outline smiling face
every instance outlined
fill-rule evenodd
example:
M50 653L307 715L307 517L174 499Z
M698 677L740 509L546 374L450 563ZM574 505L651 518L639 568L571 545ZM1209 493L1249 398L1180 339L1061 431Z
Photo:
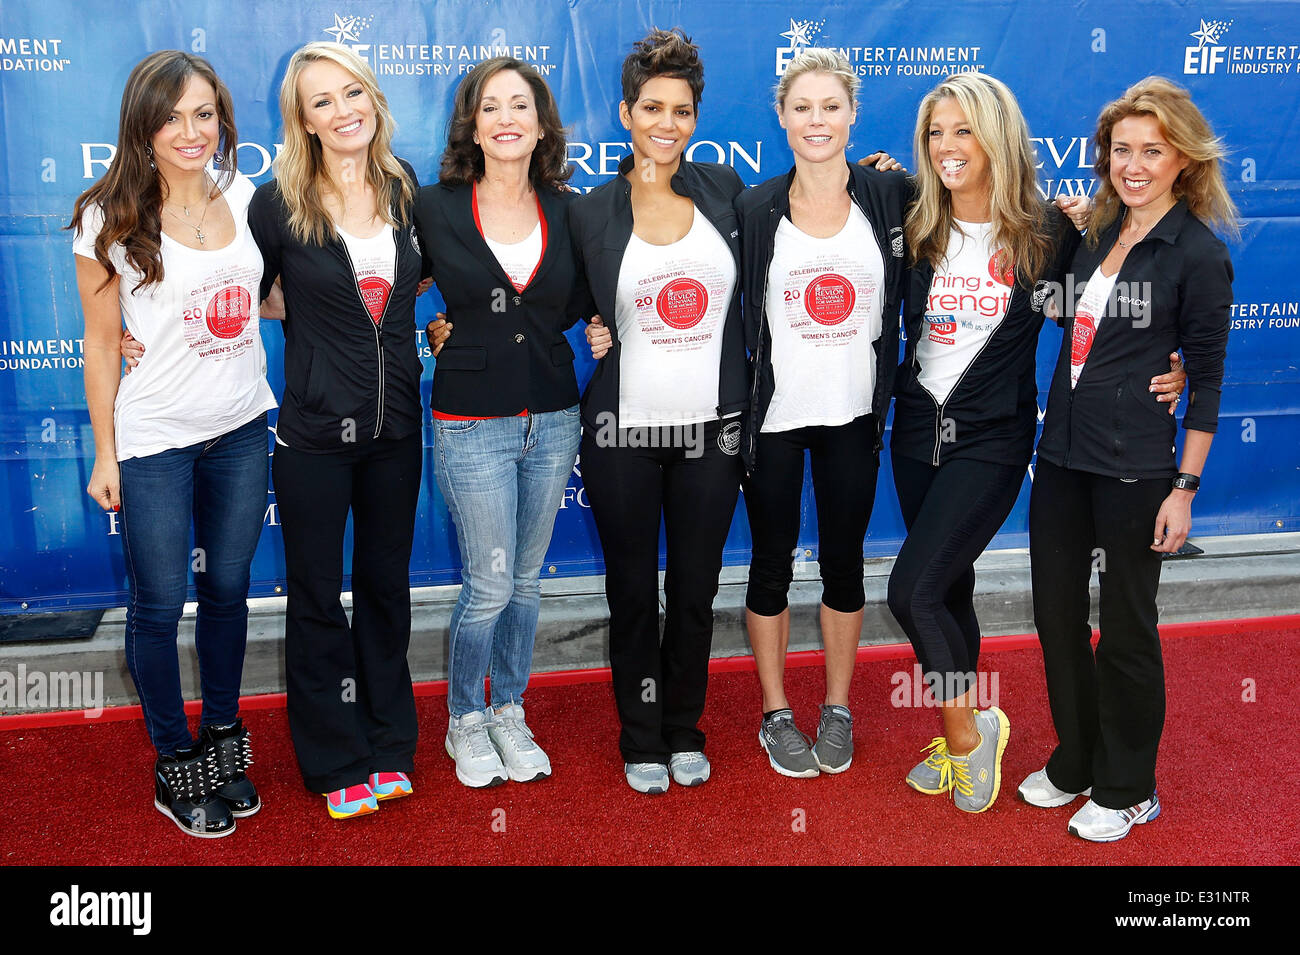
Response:
M323 150L340 155L356 154L367 149L376 132L376 114L374 104L359 79L349 71L329 60L320 59L311 62L302 69L297 83L302 109L302 121L307 132L318 136Z
M527 81L514 69L502 69L490 78L484 86L475 121L474 142L479 145L488 160L509 161L529 158L542 135L533 92Z
M1188 158L1168 142L1155 116L1140 114L1125 117L1114 124L1111 131L1110 160L1110 181L1119 198L1130 208L1148 208L1160 215L1175 203L1171 188L1178 176L1189 164Z
M929 160L933 169L953 197L969 204L985 204L991 192L991 170L988 156L976 138L967 117L955 98L945 96L936 103L931 113L928 131Z
M216 105L217 97L212 85L205 79L197 75L190 78L180 98L173 107L163 125L151 138L155 166L164 178L179 174L190 174L203 169L215 153L220 137L220 120Z
M786 130L789 144L796 157L811 162L821 162L841 158L848 142L849 132L855 117L848 93L841 81L833 75L821 72L809 72L800 76L790 85L779 113L780 124Z
M630 106L624 100L620 104L620 119L631 134L633 151L639 166L642 159L648 158L659 165L672 165L677 163L696 126L696 112L690 85L683 79L657 75L642 85L636 102Z

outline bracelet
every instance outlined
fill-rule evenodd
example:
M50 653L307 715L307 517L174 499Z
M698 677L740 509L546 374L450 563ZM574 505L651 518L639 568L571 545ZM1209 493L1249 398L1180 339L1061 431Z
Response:
M1188 473L1178 473L1172 481L1172 488L1188 490L1194 493L1199 489L1200 483L1200 476Z

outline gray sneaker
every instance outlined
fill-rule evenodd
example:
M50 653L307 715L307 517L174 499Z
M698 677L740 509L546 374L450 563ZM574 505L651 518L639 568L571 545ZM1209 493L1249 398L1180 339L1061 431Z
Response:
M771 766L777 772L788 777L807 778L818 776L820 772L817 760L810 749L811 739L795 727L792 711L788 708L777 711L762 721L759 734L760 745L767 752Z
M951 771L947 768L948 752L945 737L935 737L930 744L921 751L928 753L924 760L912 769L906 776L906 784L918 792L928 794L942 794L949 790L952 778Z
M973 813L983 812L993 804L999 792L1001 777L1001 761L1009 736L1009 720L998 707L975 712L975 723L981 740L972 752L963 756L946 755L952 771L954 801L958 809Z
M711 765L703 752L697 751L672 753L670 758L669 767L673 781L683 786L692 787L701 785L709 779L711 774Z
M851 766L853 752L852 719L850 711L844 706L832 704L822 704L820 708L821 715L817 739L812 749L813 756L822 772L836 774L843 772Z
M625 775L628 785L636 791L647 794L661 794L666 792L669 786L669 774L667 765L660 763L624 763Z

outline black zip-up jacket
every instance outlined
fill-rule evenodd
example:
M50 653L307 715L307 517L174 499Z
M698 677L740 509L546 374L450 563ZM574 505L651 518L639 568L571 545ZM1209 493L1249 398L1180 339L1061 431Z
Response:
M1232 300L1233 268L1225 245L1180 201L1127 253L1077 385L1071 391L1070 376L1074 302L1069 301L1062 343L1051 387L1038 456L1059 466L1124 479L1169 477L1177 472L1175 457L1176 420L1148 389L1150 378L1168 371L1168 354L1181 348L1187 375L1185 429L1216 432ZM1071 279L1081 288L1116 242L1123 217L1106 228L1095 250L1084 243L1076 254L1066 284L1067 298Z
M276 430L281 440L293 449L319 453L342 451L381 438L402 438L421 428L420 379L424 368L417 354L414 311L422 263L413 223L394 208L395 279L379 324L374 322L362 298L349 254L341 238L327 239L323 246L296 241L288 227L289 215L275 179L259 186L248 208L249 225L265 260L260 294L264 299L276 277L281 275L285 302L285 387ZM419 186L412 168L402 161L413 185Z
M747 469L752 472L757 465L755 454L756 440L775 389L770 333L765 312L768 277L778 227L783 217L789 217L789 190L796 170L789 171L740 194L735 203L742 231L745 344L750 354L750 392L741 445ZM872 227L884 261L885 275L881 336L872 343L877 362L871 412L876 415L877 434L874 451L880 450L898 356L899 318L907 270L903 226L905 209L912 192L907 175L901 172L882 172L850 163L847 190Z
M598 430L611 412L616 418L619 408L619 366L620 354L615 307L619 272L633 229L631 186L624 174L634 165L630 154L619 163L619 175L569 205L569 224L580 269L585 272L596 309L611 332L612 344L608 353L599 361L583 396L581 417L588 428ZM741 411L746 406L747 378L740 304L740 254L739 231L732 201L746 187L730 165L682 161L670 182L673 192L691 199L728 245L737 269L737 282L723 323L717 414L719 418Z
M1054 253L1033 291L1017 279L1001 323L965 368L942 406L918 381L921 369L916 359L916 346L927 332L925 318L934 269L928 261L920 261L912 269L904 320L907 340L896 383L890 453L938 465L951 459L964 458L1000 464L1027 465L1032 456L1037 420L1036 352L1048 282L1058 282L1081 240L1076 227L1053 205L1049 205L1045 221L1054 238Z
M432 275L445 301L447 318L456 331L436 358L430 408L447 414L486 417L515 415L526 409L534 413L552 412L578 404L578 388L573 367L574 353L563 333L580 317L588 318L592 313L586 282L576 269L567 223L567 207L578 194L543 188L537 191L547 229L544 256L526 289L517 292L475 224L471 185L440 182L420 190L415 209L415 220L423 250L426 273Z

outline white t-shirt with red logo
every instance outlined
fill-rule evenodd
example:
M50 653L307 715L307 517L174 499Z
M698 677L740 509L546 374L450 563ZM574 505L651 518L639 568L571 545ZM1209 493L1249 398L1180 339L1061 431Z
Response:
M1099 265L1087 282L1077 304L1072 330L1071 355L1071 390L1075 387L1086 363L1118 273L1106 277Z
M147 348L134 372L120 380L114 410L117 460L121 461L197 444L234 430L277 404L266 378L266 358L259 332L258 295L264 262L247 226L246 209L255 189L246 177L237 174L223 192L236 226L235 240L222 249L192 249L161 234L164 281L135 292L142 277L127 261L124 249L117 244L108 253L119 277L119 301L127 330ZM101 207L91 205L82 216L82 228L73 245L75 254L95 260L94 244L104 221Z
M679 241L664 246L648 244L633 234L623 257L618 280L615 307L620 350L619 427L658 427L696 423L717 417L723 327L736 281L736 264L725 242L706 217L696 209L690 231Z
M345 245L352 264L359 291L375 325L379 325L392 288L395 275L396 261L393 226L386 224L376 235L368 238L358 238L337 227L338 233Z
M1009 259L993 247L993 223L971 223L955 220L943 261L933 276L915 354L919 367L917 381L942 406L1001 324L1006 314L1014 287L1014 269Z
M843 227L837 235L822 239L805 234L784 216L778 226L768 275L766 311L771 337L775 389L760 431L779 432L803 427L843 425L871 411L876 369L873 341L881 335L884 261L872 227L855 202Z

